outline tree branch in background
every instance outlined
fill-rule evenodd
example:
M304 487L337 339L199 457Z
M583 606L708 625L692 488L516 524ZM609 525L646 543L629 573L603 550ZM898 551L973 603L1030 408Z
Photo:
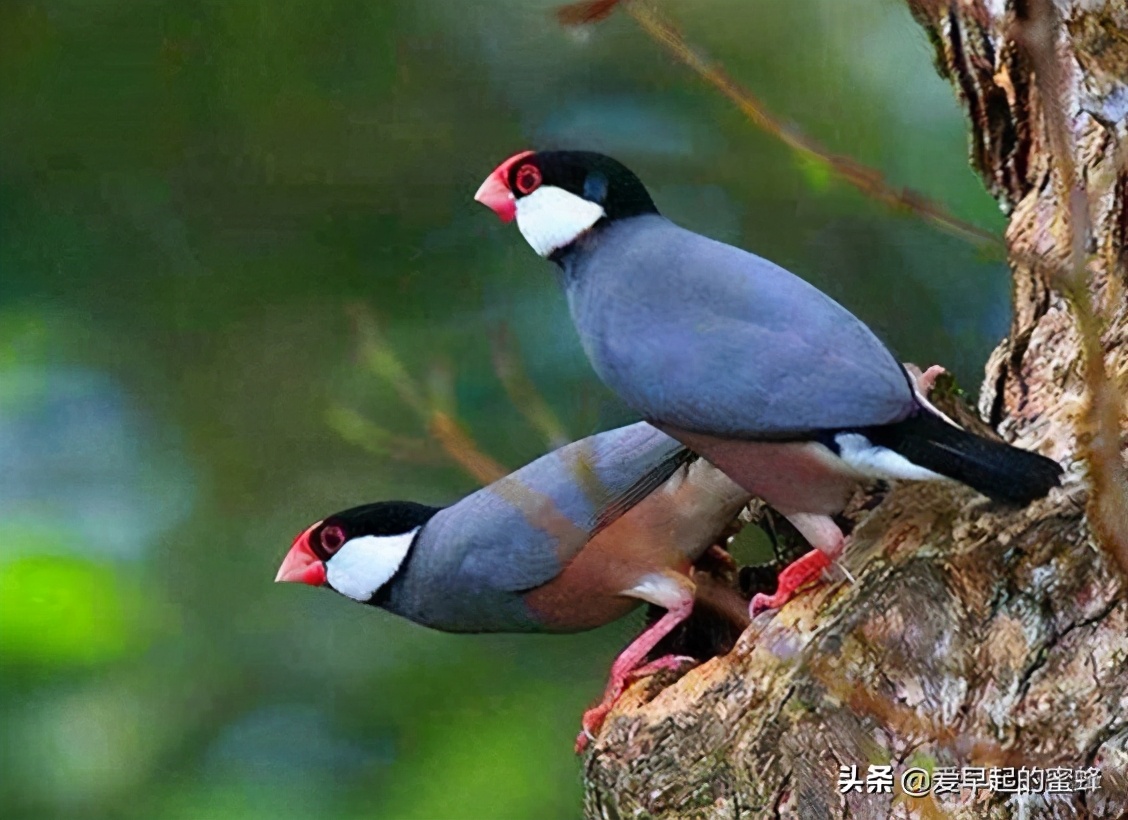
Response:
M354 409L335 405L326 411L326 422L341 438L374 456L417 465L438 466L449 459L435 441L397 435L378 425Z
M379 381L388 386L417 417L429 435L428 440L406 437L390 432L352 408L332 407L327 414L328 423L344 438L374 455L411 463L435 465L448 460L483 485L492 483L512 472L482 449L458 417L452 374L448 368L436 365L430 370L425 385L411 376L392 347L383 336L371 314L361 306L349 310L358 340L358 351L361 362ZM526 373L514 341L505 328L500 328L493 336L492 356L495 371L514 407L543 438L549 451L572 441L558 417ZM590 492L598 494L597 479L586 458L576 459L577 481Z
M379 380L391 388L404 404L412 410L447 458L480 483L486 485L508 474L509 470L482 450L457 418L449 375L439 370L432 372L429 388L425 388L410 376L394 351L382 336L372 316L360 306L349 311L357 332L360 360ZM330 412L330 423L347 439L358 443L373 453L414 461L427 454L427 449L414 440L397 437L350 409L336 408Z
M492 336L492 356L495 373L502 384L512 405L521 413L532 428L540 433L549 448L554 449L564 445L572 440L560 420L525 372L516 342L505 326L501 326Z
M955 217L945 206L917 191L907 188L895 188L886 182L881 172L844 155L834 154L792 123L786 123L776 115L753 93L736 82L721 65L687 42L676 26L650 4L641 0L597 0L566 5L556 10L557 20L566 25L590 24L608 17L618 5L653 39L670 54L695 72L736 105L757 127L782 142L804 160L818 165L868 196L898 211L913 214L943 231L1004 258L1006 246L998 236L975 225Z

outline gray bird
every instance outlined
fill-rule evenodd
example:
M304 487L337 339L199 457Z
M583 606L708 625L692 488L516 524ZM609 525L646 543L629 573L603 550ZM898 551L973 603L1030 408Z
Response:
M871 479L957 480L996 500L1021 506L1045 495L1060 482L1061 466L1047 458L965 432L944 416L925 399L930 376L918 384L867 326L823 292L770 261L679 227L660 215L640 179L616 160L598 153L575 151L523 152L507 159L485 180L475 197L507 222L513 220L536 253L556 263L580 342L600 379L643 417L716 465L736 482L783 513L815 548L782 572L776 595L755 595L751 612L783 605L800 585L815 579L844 548L844 536L830 516L841 511L858 484Z
M748 492L674 440L643 422L569 443L446 508L395 500L358 506L320 520L296 537L275 579L328 587L354 600L382 608L427 627L450 632L575 632L598 627L623 616L645 601L668 611L625 649L614 662L602 702L585 713L576 751L583 749L631 678L675 665L686 659L670 655L640 669L640 664L663 637L692 613L695 587L689 575L692 564L714 545L751 497Z

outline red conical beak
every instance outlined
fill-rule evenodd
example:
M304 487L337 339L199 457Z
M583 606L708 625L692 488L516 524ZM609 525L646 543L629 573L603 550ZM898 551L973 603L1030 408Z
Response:
M529 151L524 151L507 159L492 172L481 185L475 195L474 199L492 209L502 222L510 222L516 217L516 206L515 199L508 185L508 173L513 164L535 152Z
M322 586L326 581L325 567L313 551L310 545L310 536L312 532L321 522L317 522L299 535L294 541L281 566L275 578L275 582L299 582L314 586Z

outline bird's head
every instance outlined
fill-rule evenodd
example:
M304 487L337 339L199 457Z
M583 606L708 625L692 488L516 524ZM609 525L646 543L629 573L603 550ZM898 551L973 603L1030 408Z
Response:
M276 576L278 582L299 582L315 586L327 586L341 594L361 602L378 603L382 593L404 567L419 531L441 509L411 502L389 501L358 506L332 515L310 526L295 539Z
M539 255L551 258L599 223L645 214L656 214L657 210L645 187L632 172L616 160L598 153L583 151L524 151L504 161L490 174L477 191L475 199L491 208L504 223L516 219L520 232Z

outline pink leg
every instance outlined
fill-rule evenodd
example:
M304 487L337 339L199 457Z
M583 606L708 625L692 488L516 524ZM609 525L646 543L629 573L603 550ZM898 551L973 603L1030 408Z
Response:
M808 583L819 579L823 571L830 566L832 560L840 555L844 547L844 535L829 516L800 513L785 516L807 540L815 548L787 566L779 575L777 592L770 596L760 593L753 596L749 609L751 617L766 609L778 609L791 599L799 588Z
M654 666L677 656L667 656L639 670L640 664L655 646L680 623L690 616L694 599L690 595L669 609L666 614L631 643L618 657L612 666L608 684L601 702L584 713L582 720L582 731L576 738L575 750L577 754L581 753L601 727L606 717L633 677L641 676L644 672L658 671ZM657 668L671 668L665 665Z

